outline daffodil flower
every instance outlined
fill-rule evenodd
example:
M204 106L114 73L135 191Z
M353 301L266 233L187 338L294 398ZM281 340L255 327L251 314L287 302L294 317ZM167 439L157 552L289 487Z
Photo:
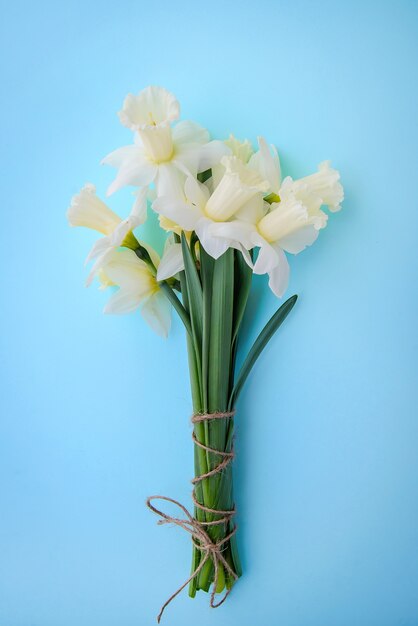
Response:
M147 200L147 188L143 188L137 192L135 201L130 215L124 220L120 222L111 235L99 239L92 247L85 261L86 264L95 258L95 262L86 281L86 286L90 285L99 268L103 265L104 260L111 254L111 251L123 245L124 246L133 250L139 247L139 243L132 231L138 226L144 222L146 218ZM141 242L142 247L146 247L143 242Z
M253 270L257 274L269 273L269 286L278 297L282 296L287 287L289 275L289 267L285 252L297 254L313 243L317 238L320 230L327 225L328 216L320 207L326 204L331 211L337 211L343 199L343 189L339 181L339 173L330 167L329 161L320 164L317 173L294 181L288 176L277 190L281 201L272 203L268 211L253 223L239 220L217 226L217 237L224 237L227 242L234 238L246 251L256 247L260 248Z
M179 247L168 237L162 259L158 255L153 248L142 241L140 243L131 231L144 222L146 218L148 189L144 188L135 193L136 198L130 215L124 221L97 197L95 187L87 183L80 192L72 198L71 205L67 212L69 223L73 226L84 226L105 234L92 247L86 259L86 264L92 260L96 260L86 282L86 286L90 285L97 274L103 274L102 270L108 259L113 257L114 250L122 246L135 251L140 246L146 250L154 268L158 268L158 281L169 279L184 268L175 254ZM102 285L107 281L102 280Z
M223 142L230 148L233 157L234 155L245 164L249 161L254 152L251 142L247 140L241 141L236 138L233 134L230 134L229 138Z
M258 150L256 153L248 140L240 141L231 134L228 140L224 141L225 145L231 150L233 156L237 158L244 165L258 173L262 179L269 183L268 193L276 197L280 187L281 175L280 162L276 148L272 145L269 146L263 137L258 137ZM215 187L225 172L225 168L221 162L212 168L212 179Z
M102 201L97 197L95 185L87 183L77 195L73 196L71 203L66 215L69 223L71 227L80 226L95 230L107 236L112 234L122 221L120 217L115 213Z
M111 297L104 309L104 313L111 314L124 314L132 312L139 308L144 319L158 335L167 337L171 324L171 305L161 289L154 274L147 263L139 259L132 250L125 248L119 250L113 249L104 261L100 271L101 278L106 286L114 285L119 287L118 291Z
M215 163L219 162L223 155L230 153L229 149L222 141L209 141L209 132L199 125L189 121L181 121L172 128L172 123L179 118L180 106L174 95L160 87L148 87L140 92L137 96L129 94L126 98L119 116L121 123L135 132L134 144L117 149L103 159L103 163L118 168L117 176L108 189L108 196L125 185L146 186L155 181L158 195L164 195L168 185L183 184L187 175L195 176L200 172L210 169Z
M222 158L222 163L225 168L225 173L211 195L207 186L190 177L186 179L183 198L173 198L172 194L158 198L153 202L153 207L156 212L171 220L187 231L195 231L204 249L215 259L219 258L228 248L235 245L235 238L228 239L218 237L216 233L218 225L227 221L234 217L245 219L262 203L262 193L266 191L269 186L268 182L262 179L256 171L245 166L237 157L230 156Z
M139 244L131 231L146 220L147 201L147 188L142 189L138 192L130 215L124 221L97 197L95 187L88 183L72 200L67 216L71 225L85 226L98 231L106 235L96 242L91 249L85 261L86 265L90 260L96 260L86 282L86 286L90 285L94 277L112 250L122 245L135 250Z

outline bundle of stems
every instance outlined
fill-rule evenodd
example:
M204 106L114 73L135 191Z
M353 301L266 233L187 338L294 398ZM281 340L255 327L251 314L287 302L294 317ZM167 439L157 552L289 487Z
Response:
M250 350L237 376L235 371L238 340L251 286L252 272L240 252L231 248L216 260L207 254L194 232L189 239L183 234L176 240L181 243L185 269L180 274L181 302L167 284L165 290L186 327L191 389L194 415L210 415L216 413L230 413L226 418L197 420L194 425L194 438L202 445L194 444L194 465L196 481L194 491L195 505L194 518L203 525L212 542L221 543L223 556L232 570L230 571L218 563L216 580L213 560L207 559L197 575L190 580L189 595L193 598L198 590L209 591L212 584L216 582L216 593L230 589L242 572L237 546L233 514L234 509L232 463L226 463L221 471L215 472L203 479L198 478L209 473L221 463L223 456L207 449L231 453L233 444L234 428L233 410L241 390L255 362L263 349L294 306L297 296L292 296L279 308L263 329ZM201 548L193 542L191 573L196 572L203 557ZM224 516L224 511L232 511L231 515Z

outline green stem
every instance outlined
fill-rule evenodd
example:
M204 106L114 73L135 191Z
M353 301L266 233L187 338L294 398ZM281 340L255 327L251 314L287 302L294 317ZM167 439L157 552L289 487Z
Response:
M229 250L216 261L200 247L200 263L196 262L195 246L198 241L194 238L189 245L183 236L181 241L186 270L179 274L183 303L182 305L169 286L163 288L181 316L188 330L187 341L193 409L194 414L227 410L233 381L233 368L237 335L243 311L234 311L234 275L236 263L233 249ZM224 470L197 483L195 490L196 499L205 507L216 510L229 510L233 507L232 468L231 463ZM194 425L195 436L203 445L222 451L230 451L232 446L233 419L217 419L199 422ZM223 457L194 445L195 476L200 476L215 468L221 461ZM214 581L214 564L208 559L197 577L192 580L189 587L189 595L194 597L199 588L207 592ZM225 545L223 553L234 572L240 575L241 571L234 535ZM233 530L233 521L204 528L213 541L219 541ZM210 513L195 506L194 516L200 521L207 522L222 518L222 514ZM226 586L231 587L235 580L230 576L226 576L224 568L220 565L217 588L218 593ZM193 545L192 572L196 570L202 558L202 552ZM241 298L240 307L245 308L246 298Z
M198 369L197 354L195 347L195 337L191 328L191 332L187 336L187 342L190 378L192 396L193 410L194 415L203 412L202 394ZM194 463L195 477L207 472L208 468L205 450L195 445L194 448ZM188 287L185 272L180 272L180 281L183 298L183 303L185 311L189 316L190 308L190 303L188 295ZM195 493L197 500L204 505L209 499L209 495L207 485L202 481L195 485ZM193 548L191 572L194 572L198 567L201 557L201 553L193 543ZM203 443L205 443L205 436L203 423L196 423L194 427L195 436ZM195 506L194 516L200 521L207 521L205 511ZM197 588L197 581L194 577L189 586L189 595L194 598Z
M207 404L209 412L226 411L229 396L231 372L231 352L234 286L234 250L229 250L213 263L212 286L206 285L206 290L211 290L211 300L208 349L208 361ZM210 500L206 504L210 509L229 510L233 504L231 500L232 486L231 466L229 464L223 472L214 475L204 480L209 485ZM206 445L217 450L226 451L226 435L229 419L218 419L211 421L206 421ZM212 562L208 560L199 575L198 587L207 591L213 581L214 570ZM227 532L227 524L221 524L208 527L207 532L213 541L220 540ZM208 451L207 455L209 470L214 469L219 463L222 457ZM222 515L210 514L210 522L219 519ZM224 487L220 492L220 486L223 481ZM224 573L222 568L221 578Z

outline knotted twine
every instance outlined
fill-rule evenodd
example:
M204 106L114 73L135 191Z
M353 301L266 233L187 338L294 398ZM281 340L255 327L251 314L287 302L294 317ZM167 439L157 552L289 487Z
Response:
M226 524L231 520L236 511L235 506L230 510L213 509L205 506L198 501L195 491L195 486L203 480L215 475L223 470L234 459L234 452L233 447L227 452L209 447L200 442L193 431L192 437L194 444L208 452L218 455L223 458L213 469L192 479L193 488L192 495L193 504L198 508L221 518L211 521L199 521L178 501L166 496L156 495L148 497L146 501L147 507L161 518L157 523L160 525L173 524L182 528L191 535L195 547L202 552L203 557L188 579L172 594L162 606L157 617L158 624L166 607L200 572L208 560L212 560L214 567L214 575L213 586L210 599L211 608L217 608L225 601L231 590L227 589L219 602L214 602L219 578L219 568L221 564L235 581L238 577L222 554L225 545L237 531L236 525L228 535L217 541L211 539L205 527ZM191 419L193 424L215 419L224 419L233 418L236 410L232 411L194 414ZM186 518L178 518L167 514L150 503L155 500L162 500L174 504L185 514Z

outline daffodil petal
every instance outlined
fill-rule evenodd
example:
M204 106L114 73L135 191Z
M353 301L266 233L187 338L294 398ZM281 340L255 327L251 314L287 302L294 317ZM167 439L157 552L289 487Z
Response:
M181 244L175 243L169 246L168 246L161 259L157 272L157 280L162 281L168 279L184 269L184 261L182 253Z
M151 296L143 305L141 308L141 314L150 327L159 335L163 337L167 337L171 327L171 306L165 295L160 291Z
M273 292L277 297L282 297L288 287L290 268L285 254L282 250L278 248L277 250L278 258L278 263L276 267L272 269L269 273L269 286Z
M198 221L201 216L200 210L196 207L190 204L185 203L180 200L176 200L169 196L163 196L154 201L153 208L159 214L163 215L177 224L178 224L185 230L194 230Z
M281 248L287 252L294 254L298 254L317 240L320 231L312 224L311 224L297 230L290 234L280 239L279 241Z

